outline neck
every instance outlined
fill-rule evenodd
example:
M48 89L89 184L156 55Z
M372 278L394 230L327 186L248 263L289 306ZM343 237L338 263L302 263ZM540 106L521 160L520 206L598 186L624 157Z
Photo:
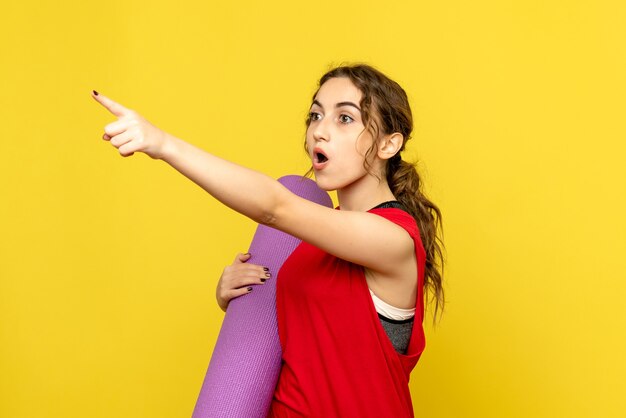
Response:
M396 200L385 178L380 180L371 175L366 175L358 181L344 188L337 190L337 196L339 204L342 210L357 211L364 212L385 201Z

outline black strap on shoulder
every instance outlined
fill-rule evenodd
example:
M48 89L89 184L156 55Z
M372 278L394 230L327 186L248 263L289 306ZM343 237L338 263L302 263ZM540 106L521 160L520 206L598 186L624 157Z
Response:
M371 209L391 208L397 208L402 210L407 211L405 207L398 201L393 200L395 201L390 201L384 202L378 205Z

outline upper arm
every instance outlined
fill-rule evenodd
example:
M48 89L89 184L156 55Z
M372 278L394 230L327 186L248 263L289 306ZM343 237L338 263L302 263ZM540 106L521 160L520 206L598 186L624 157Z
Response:
M278 208L271 223L275 227L301 239L339 258L346 260L383 274L396 275L414 256L414 241L404 228L391 221L373 213L336 210L312 202L290 193Z

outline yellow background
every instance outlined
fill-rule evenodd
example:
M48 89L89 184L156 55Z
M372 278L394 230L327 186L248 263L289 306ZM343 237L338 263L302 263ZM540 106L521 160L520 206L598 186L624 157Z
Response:
M333 63L362 60L378 67L406 88L417 120L414 138L405 158L418 160L430 197L443 209L448 261L446 275L449 305L438 328L427 327L427 349L412 375L411 388L417 417L623 417L626 413L624 378L626 374L626 208L625 187L626 7L620 1L471 1L167 2L113 0L105 2L6 2L0 15L0 118L2 127L0 177L0 417L190 417L223 317L214 300L215 285L223 267L248 246L256 225L225 208L164 163L139 154L126 159L101 138L103 126L115 119L89 97L93 88L142 113L160 127L203 148L276 177L305 172L308 167L302 148L303 122L317 78Z

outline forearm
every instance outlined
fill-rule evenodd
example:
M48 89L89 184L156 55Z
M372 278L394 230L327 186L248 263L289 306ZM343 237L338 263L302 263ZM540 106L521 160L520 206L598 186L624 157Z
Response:
M215 156L197 147L166 133L167 139L161 159L198 185L218 200L227 206L259 223L268 224L273 222L277 208L286 191L278 182L266 175Z

